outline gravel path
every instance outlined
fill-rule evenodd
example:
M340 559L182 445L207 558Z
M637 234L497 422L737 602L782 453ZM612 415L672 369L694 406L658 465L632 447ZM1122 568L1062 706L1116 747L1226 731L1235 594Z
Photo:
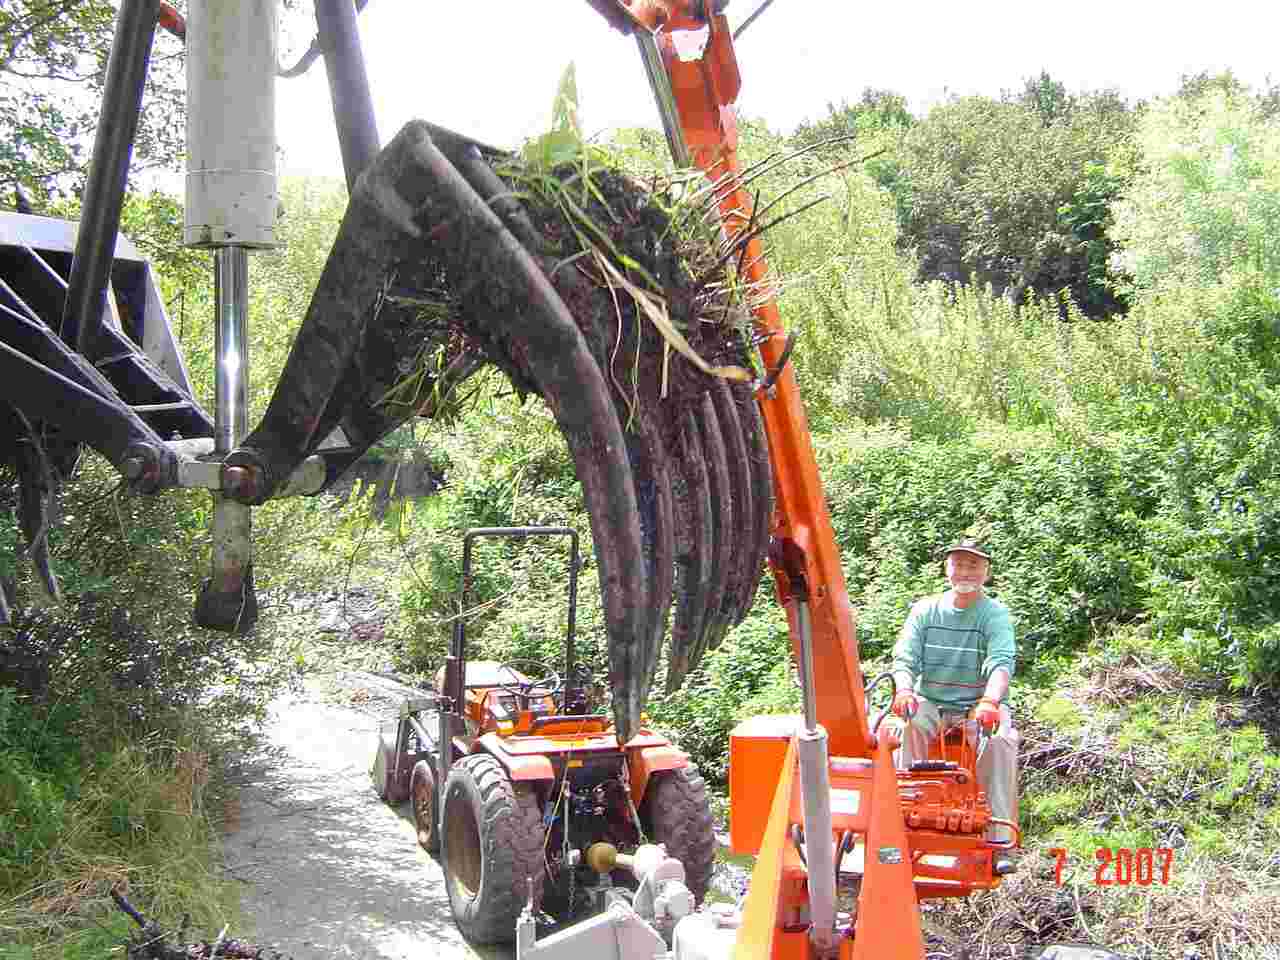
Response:
M452 921L439 864L418 846L409 805L393 810L375 796L369 775L379 720L396 713L400 696L393 683L368 674L349 672L310 678L301 694L279 699L272 706L260 754L247 759L240 772L239 810L230 812L223 853L228 873L243 883L242 903L250 935L295 960L424 960L435 957L504 960L513 955L509 950L475 951L467 946Z

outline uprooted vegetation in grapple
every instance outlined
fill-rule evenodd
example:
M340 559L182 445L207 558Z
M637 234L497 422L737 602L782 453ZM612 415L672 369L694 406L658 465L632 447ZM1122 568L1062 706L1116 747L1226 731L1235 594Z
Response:
M546 247L539 252L556 260L550 278L597 356L605 356L611 383L628 411L628 426L646 409L658 412L668 441L677 434L679 417L709 388L711 375L741 380L749 377L745 347L749 321L726 279L724 258L716 256L713 234L702 217L707 210L695 200L678 200L676 190L688 186L688 179L653 181L646 187L617 168L562 165L546 172L509 165L498 169L524 206ZM716 370L715 374L697 368L698 359Z
M518 237L538 257L608 377L629 429L643 410L659 414L668 440L679 434L679 418L708 388L716 374L741 381L751 377L746 347L750 323L706 219L705 196L690 199L687 176L642 184L615 166L562 164L545 171L508 157L494 169L511 193L500 199L518 202L528 224ZM415 364L385 398L388 402L419 407L431 398L418 389L433 382L446 363L468 351L479 352L508 377L519 396L542 395L528 364L525 336L517 331L498 338L482 328L451 289L442 267L424 250L422 258L399 266L391 294L415 304L432 354L418 353ZM718 370L713 374L697 368L698 359ZM512 313L522 313L525 305L512 302Z

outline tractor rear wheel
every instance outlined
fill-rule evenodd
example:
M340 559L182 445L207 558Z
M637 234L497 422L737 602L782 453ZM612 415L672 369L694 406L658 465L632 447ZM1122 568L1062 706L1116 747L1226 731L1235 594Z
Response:
M428 852L434 854L440 850L440 840L436 822L435 776L429 761L417 761L412 773L410 794L412 801L418 842Z
M716 845L714 825L704 781L694 765L683 768L655 773L650 778L641 807L641 820L651 842L664 844L668 855L683 862L686 876L685 883L694 896L697 903L701 905L710 884Z
M453 918L466 939L479 944L512 942L515 937L515 924L531 893L536 904L540 901L543 881L543 847L544 831L539 803L532 787L514 784L496 758L478 753L461 759L450 770L442 795L441 833L443 870Z

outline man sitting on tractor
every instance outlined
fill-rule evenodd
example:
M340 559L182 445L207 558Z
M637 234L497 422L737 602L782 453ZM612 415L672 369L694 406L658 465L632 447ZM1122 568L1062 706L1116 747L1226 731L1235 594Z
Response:
M950 590L915 602L893 651L893 672L896 690L892 711L908 722L899 761L902 769L929 758L929 748L944 723L950 725L971 715L988 735L977 759L977 779L988 795L993 818L1016 823L1018 738L1008 706L1003 703L1014 669L1016 649L1010 612L1005 604L985 594L992 554L976 539L963 539L946 550L944 568ZM993 823L986 834L989 841L1010 842L1014 839L1010 829Z

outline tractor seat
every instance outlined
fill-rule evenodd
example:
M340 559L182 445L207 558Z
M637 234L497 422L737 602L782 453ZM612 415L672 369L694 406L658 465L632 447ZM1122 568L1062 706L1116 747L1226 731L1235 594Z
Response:
M478 688L530 683L530 678L511 667L504 667L500 661L468 661L466 665L464 688ZM444 694L445 667L441 666L435 674L435 686L437 693Z

